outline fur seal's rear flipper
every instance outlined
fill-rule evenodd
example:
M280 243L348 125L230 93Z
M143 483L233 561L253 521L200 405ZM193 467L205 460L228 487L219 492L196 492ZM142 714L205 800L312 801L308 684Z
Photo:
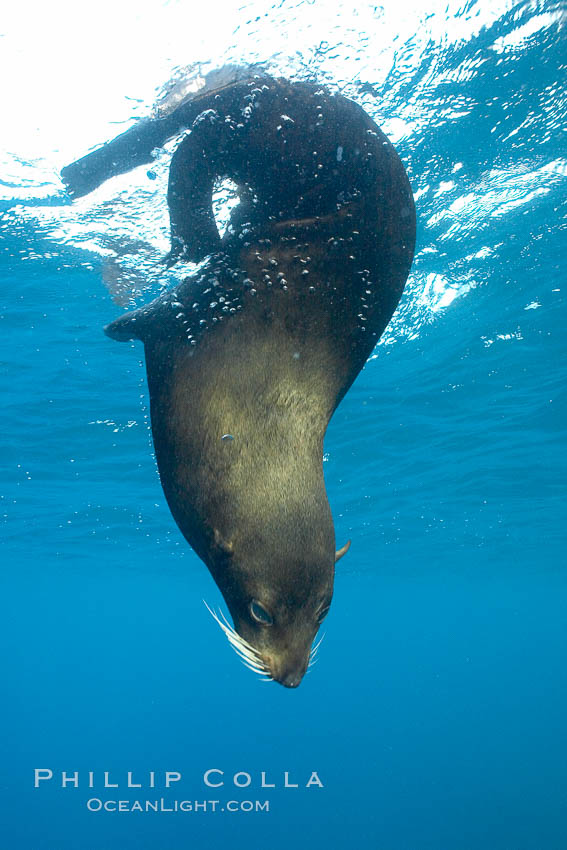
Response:
M403 167L392 145L358 105L311 84L263 78L237 81L199 100L200 112L172 158L168 194L172 234L172 260L181 254L194 261L206 259L199 271L149 305L114 321L105 331L115 339L142 339L145 349L154 444L162 485L172 513L185 537L208 566L225 599L235 625L218 622L248 666L289 687L297 687L312 658L312 642L332 598L335 561L345 553L349 544L336 551L334 530L322 473L323 438L331 415L364 364L398 303L412 260L415 235L415 213L411 190ZM215 179L229 177L236 183L241 199L221 242L212 214L211 195ZM132 151L125 141L116 140L125 166L154 144L136 137ZM106 153L89 177L90 184L109 175Z
M82 197L94 190L109 178L125 173L139 166L151 163L153 159L153 152L184 129L189 127L203 109L203 102L236 82L244 76L245 70L232 65L208 73L203 79L201 87L171 104L167 101L157 109L153 117L141 120L122 134L62 169L61 176L69 194L76 198ZM261 69L257 68L254 73L261 75Z

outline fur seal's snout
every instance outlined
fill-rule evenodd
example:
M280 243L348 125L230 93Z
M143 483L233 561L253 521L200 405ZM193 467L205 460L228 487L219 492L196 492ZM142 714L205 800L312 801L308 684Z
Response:
M251 75L187 98L168 115L144 123L64 170L64 179L77 196L109 176L149 160L152 150L184 127L190 127L171 159L168 193L172 239L171 262L180 257L203 264L193 276L145 307L117 319L104 330L117 340L139 339L144 343L154 445L162 486L173 515L186 539L207 565L228 606L234 627L222 615L211 612L242 661L259 675L296 688L318 652L315 638L332 600L335 561L348 550L348 544L335 552L335 534L323 476L323 439L330 418L369 356L397 305L411 265L415 238L415 211L411 189L401 161L381 130L358 105L317 85ZM215 180L227 178L236 182L240 199L222 239L217 231L211 201Z
M277 682L288 688L293 689L299 686L307 669L307 665L302 665L301 668L297 667L290 669L285 669L274 673L272 679Z
M290 688L294 688L299 685L311 664L315 660L317 645L313 648L314 633L310 633L306 639L302 639L292 625L288 625L286 633L281 630L276 640L269 640L267 634L259 640L251 638L247 643L257 651L262 673L268 678ZM246 634L246 630L237 629L239 635ZM289 641L289 636L293 636L293 643Z

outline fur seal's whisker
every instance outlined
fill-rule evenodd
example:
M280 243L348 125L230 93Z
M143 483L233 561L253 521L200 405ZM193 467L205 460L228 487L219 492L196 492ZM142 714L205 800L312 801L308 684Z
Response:
M327 632L324 632L319 639L316 644L313 645L309 653L308 670L319 660L319 651L324 638Z
M252 666L259 669L261 668L260 662L257 660L242 652L239 647L232 644L235 651L239 656L247 665Z
M226 635L229 641L241 652L246 655L251 655L251 654L247 647L241 643L236 635L232 632L227 629L224 629Z
M225 632L231 646L235 652L244 664L257 672L263 672L258 659L249 652L244 649L233 637L230 633Z
M230 634L226 634L230 643L235 650L241 657L246 659L254 663L258 664L260 661L259 657L256 653L252 653L248 647L242 645L240 641Z
M243 638L236 631L231 625L222 611L219 612L224 623L225 631L229 639L233 638L236 643L245 651L257 659L259 658L259 653Z
M319 651L321 645L326 634L325 631L315 645L311 647L310 654L310 660L315 660Z
M245 654L240 651L240 649L231 642L232 647L236 653L244 663L249 664L251 665L256 663L250 658Z
M272 681L272 677L267 673L265 669L247 664L243 662L246 667L257 674L261 681Z
M217 613L203 600L205 606L213 618L217 623L227 638L229 643L244 665L253 672L257 673L262 680L270 681L272 678L267 670L263 661L257 650L238 634L235 629L231 626L222 610Z
M247 663L243 660L242 662L244 666L253 671L254 672L260 673L261 671L255 666Z
M262 672L259 670L246 664L243 665L247 667L247 669L248 669L255 673L261 678L262 676Z

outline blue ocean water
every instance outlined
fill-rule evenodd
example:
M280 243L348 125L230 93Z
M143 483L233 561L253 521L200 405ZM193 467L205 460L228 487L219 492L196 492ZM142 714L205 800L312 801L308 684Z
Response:
M565 6L536 3L438 4L426 12L392 3L329 15L328 4L246 5L228 14L233 42L208 55L211 62L268 60L289 77L307 68L359 100L392 137L411 177L418 211L418 245L411 278L392 324L331 422L325 446L325 474L339 544L352 537L352 549L337 567L336 591L318 663L295 692L260 681L239 663L201 603L222 601L208 573L180 536L164 501L152 452L141 345L113 343L101 328L127 306L148 299L143 280L159 287L154 259L163 254L167 224L162 193L168 151L157 161L155 182L140 174L74 206L64 196L56 173L73 155L52 145L55 128L41 123L26 149L4 148L0 215L2 364L2 623L3 670L2 847L11 850L175 850L192 847L349 848L354 845L385 850L563 850L567 845L567 599L565 485L566 362L565 305ZM86 801L139 799L218 801L218 810L152 813L89 811ZM269 811L227 811L229 801L269 801ZM207 769L224 770L224 787L207 789L201 778ZM79 787L61 787L61 772L79 773ZM21 122L27 122L32 87L20 97ZM54 778L34 788L34 769L51 770ZM151 105L151 98L121 115L125 123ZM169 15L172 4L154 5L152 22ZM169 790L162 786L165 770L183 774ZM250 774L250 786L236 789L232 775ZM111 126L87 143L93 146L118 132ZM120 788L102 788L104 770ZM323 786L304 787L315 770ZM127 772L143 789L126 788Z

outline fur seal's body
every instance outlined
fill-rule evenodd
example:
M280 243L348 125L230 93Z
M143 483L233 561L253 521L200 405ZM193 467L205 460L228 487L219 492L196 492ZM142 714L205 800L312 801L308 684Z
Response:
M228 605L237 632L222 626L250 666L289 687L298 685L309 663L312 642L332 598L335 555L334 530L322 473L323 438L330 418L365 362L396 307L412 261L415 235L415 207L405 171L392 145L358 105L311 84L286 82L263 76L233 83L201 100L190 134L180 143L171 163L168 197L172 231L171 263L179 256L195 261L207 260L199 272L149 305L114 321L105 331L114 339L142 339L145 347L154 443L162 485L174 517L186 538L209 568ZM210 206L213 183L218 177L231 177L242 198L221 241Z

